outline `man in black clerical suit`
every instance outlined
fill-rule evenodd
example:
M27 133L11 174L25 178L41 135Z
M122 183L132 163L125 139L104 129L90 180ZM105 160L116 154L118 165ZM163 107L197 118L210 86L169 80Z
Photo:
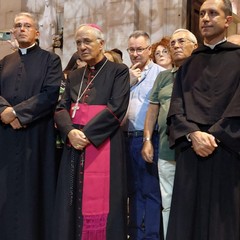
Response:
M51 218L55 196L55 191L57 176L57 166L55 160L55 134L53 116L55 107L57 103L62 75L62 71L60 58L55 54L42 49L35 43L39 36L38 25L34 16L28 13L20 13L15 16L13 29L13 33L18 43L19 48L13 53L3 58L0 62L0 166L0 239L5 240L21 240L25 239L38 240L49 240L52 222Z
M179 154L177 160L171 210L167 235L167 240L235 240L240 238L240 213L239 209L240 203L240 117L240 70L239 66L240 58L240 47L226 41L226 31L232 20L232 11L231 0L205 0L200 9L199 28L204 40L204 44L195 50L192 55L182 66L179 70L174 85L168 119L171 147L177 147Z

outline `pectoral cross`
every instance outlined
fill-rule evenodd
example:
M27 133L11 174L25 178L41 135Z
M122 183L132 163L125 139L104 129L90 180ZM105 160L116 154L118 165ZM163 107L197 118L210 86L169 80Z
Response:
M80 161L81 163L80 162L82 168L84 165L84 161L85 161L83 157L82 157Z
M72 108L73 112L72 113L72 118L74 118L77 110L79 109L79 107L76 103Z

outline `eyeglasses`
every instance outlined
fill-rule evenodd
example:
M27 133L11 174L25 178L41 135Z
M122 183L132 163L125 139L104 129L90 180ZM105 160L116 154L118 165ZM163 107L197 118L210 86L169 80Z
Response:
M162 54L162 56L166 56L169 55L169 51L166 49L161 50L163 51L156 51L155 53L155 57L160 57Z
M173 48L174 48L174 47L177 42L179 46L183 47L187 42L187 41L190 42L194 43L194 42L186 38L181 38L174 40L170 41L170 47Z
M89 46L94 42L98 40L98 41L102 39L98 38L95 40L90 39L86 38L87 39L77 40L76 39L76 43L77 47L81 47L82 43L84 46Z
M33 26L31 24L27 23L16 23L14 26L15 29L19 29L24 28L29 31L32 27L33 29Z
M127 50L129 54L134 54L136 52L138 54L142 54L145 50L149 48L149 46L148 46L144 48L136 48L138 49L132 48L128 48Z

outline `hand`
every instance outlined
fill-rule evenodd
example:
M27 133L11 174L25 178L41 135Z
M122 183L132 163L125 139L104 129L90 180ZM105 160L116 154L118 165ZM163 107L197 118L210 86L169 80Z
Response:
M213 153L213 152L218 145L217 144L214 136L205 132L197 131L190 133L190 136L189 136L192 142L192 147L196 154L202 157L206 157Z
M13 114L13 109L12 107L8 107L1 113L0 118L1 116L1 120L4 124L8 124L12 122L16 117L14 113Z
M75 129L71 130L68 134L68 137L71 144L75 149L80 150L82 150L91 142L86 138L85 134L81 131L77 129Z
M153 159L154 151L153 146L151 141L145 141L143 145L143 147L141 153L144 160L149 163L153 163Z
M130 67L129 71L130 73L130 84L131 86L137 83L141 78L141 72L140 68L137 67L141 64L139 62Z
M11 45L11 49L15 51L18 49L18 43L16 39L12 41L10 40L6 41Z
M27 126L22 126L18 119L19 118L15 118L10 124L11 125L13 129L19 129L24 128Z

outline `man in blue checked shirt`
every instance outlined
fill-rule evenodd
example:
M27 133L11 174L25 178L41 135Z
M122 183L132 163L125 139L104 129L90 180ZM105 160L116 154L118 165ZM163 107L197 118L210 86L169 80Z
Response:
M146 32L138 30L132 33L128 39L128 50L127 48L132 65L130 68L130 82L131 86L130 99L126 123L124 127L125 127L127 154L128 187L129 207L129 212L128 233L131 240L140 240L144 239L159 240L160 238L161 201L157 167L158 145L158 141L157 130L153 137L152 141L154 142L155 149L153 157L153 163L146 163L141 156L142 143L147 140L143 138L144 121L148 106L148 100L151 89L158 74L165 69L154 63L150 60L151 48L150 36Z

